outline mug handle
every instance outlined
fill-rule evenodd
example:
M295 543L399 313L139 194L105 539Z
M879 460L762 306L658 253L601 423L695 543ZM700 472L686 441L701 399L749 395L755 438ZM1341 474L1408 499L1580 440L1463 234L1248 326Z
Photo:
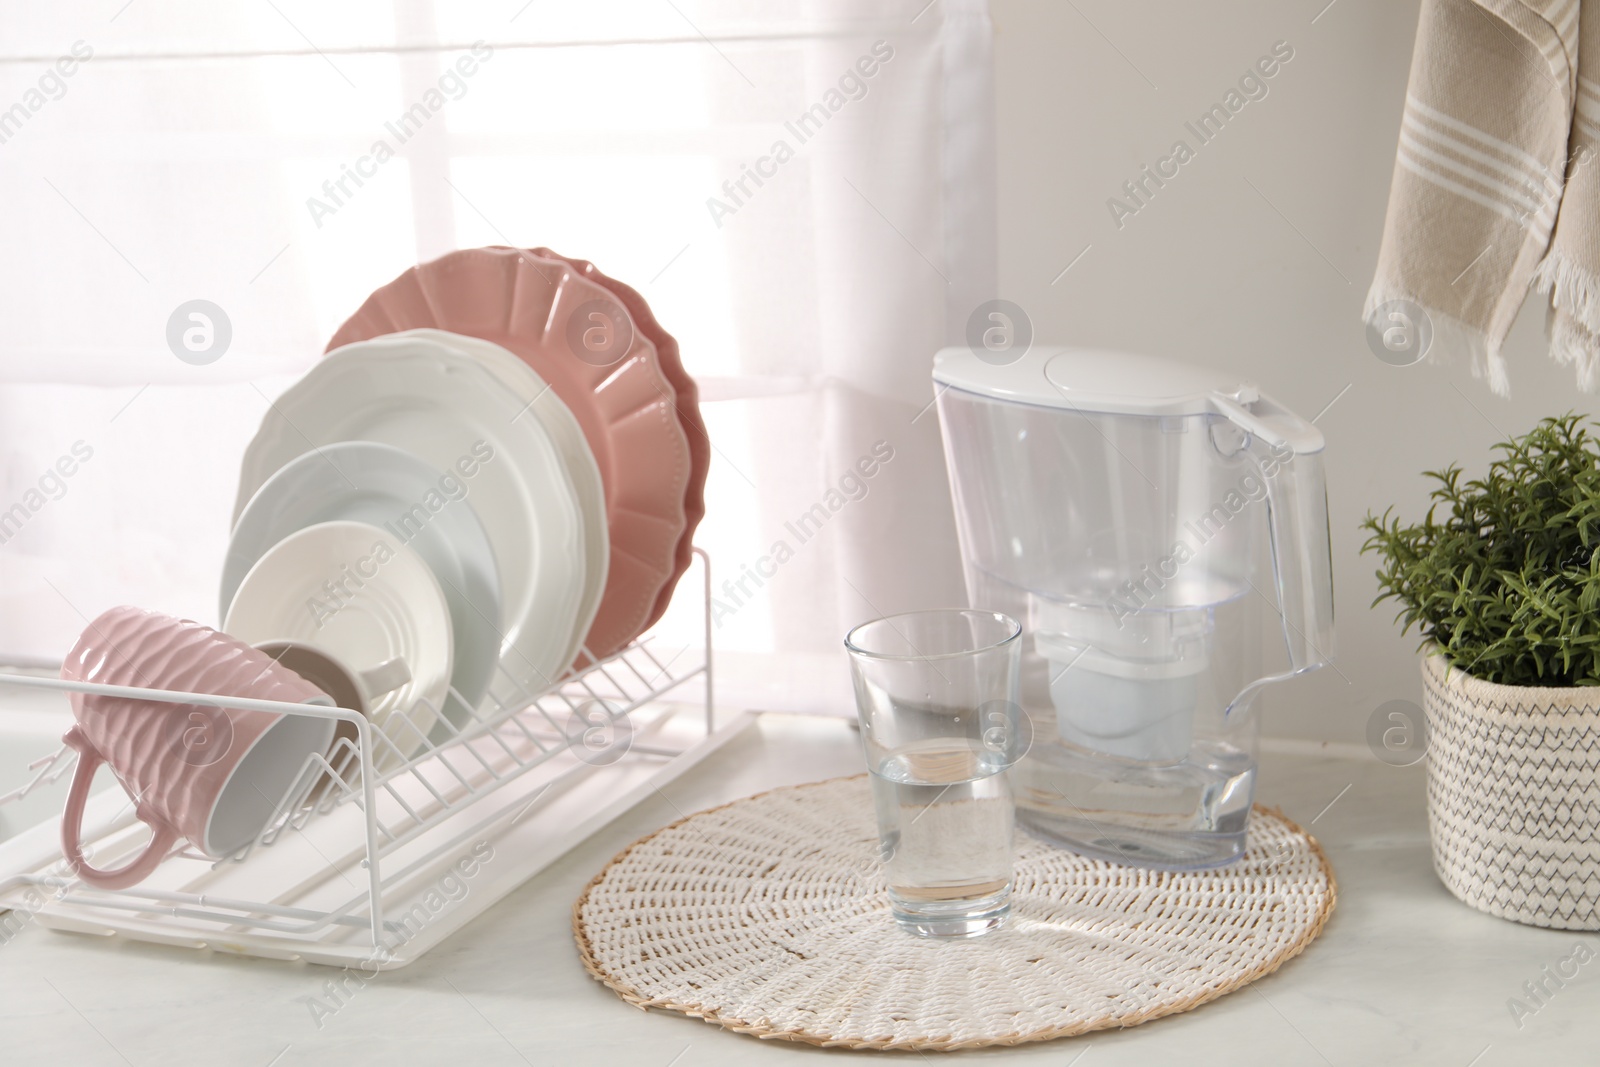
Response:
M412 676L408 665L403 657L397 657L360 672L360 678L370 694L375 697L389 693L412 680Z
M152 838L143 851L127 864L109 871L92 867L83 854L81 842L81 826L90 786L103 758L75 725L64 737L64 741L79 753L61 821L61 838L64 855L72 871L87 884L103 889L119 889L131 887L146 878L166 857L180 836L158 820L151 818L143 809L143 804L136 804L137 815L152 829Z

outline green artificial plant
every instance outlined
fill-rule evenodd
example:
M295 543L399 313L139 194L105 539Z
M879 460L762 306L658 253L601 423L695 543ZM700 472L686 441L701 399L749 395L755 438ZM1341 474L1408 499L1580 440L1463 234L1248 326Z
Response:
M1600 686L1600 475L1600 441L1575 414L1543 420L1527 434L1493 446L1499 454L1482 478L1465 481L1455 464L1425 474L1436 483L1427 517L1418 525L1404 525L1387 510L1380 518L1369 513L1361 528L1371 533L1361 550L1381 556L1378 603L1390 598L1401 604L1402 633L1416 625L1426 644L1436 645L1454 666L1493 683L1523 686Z

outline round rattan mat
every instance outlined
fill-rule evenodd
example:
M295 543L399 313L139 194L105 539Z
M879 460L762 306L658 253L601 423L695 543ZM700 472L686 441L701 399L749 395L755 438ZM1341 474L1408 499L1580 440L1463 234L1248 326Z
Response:
M1317 841L1279 813L1258 807L1251 819L1246 856L1226 869L1187 873L1157 872L1109 864L1045 846L1020 833L1012 916L1004 929L977 939L935 942L901 932L888 911L869 784L861 776L772 791L685 818L633 844L596 876L574 906L574 930L582 960L592 975L636 1007L669 1009L745 1034L832 1047L937 1050L1017 1044L1134 1025L1194 1008L1276 970L1318 936L1336 902L1335 876Z

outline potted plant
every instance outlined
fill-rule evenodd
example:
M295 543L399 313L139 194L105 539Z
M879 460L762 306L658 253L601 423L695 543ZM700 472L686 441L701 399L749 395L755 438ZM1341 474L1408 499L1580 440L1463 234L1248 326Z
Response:
M1408 526L1390 514L1368 515L1362 526L1370 535L1361 550L1380 556L1378 601L1398 601L1403 633L1416 626L1422 636L1429 817L1435 867L1441 880L1460 900L1491 914L1538 926L1566 929L1600 929L1600 472L1600 441L1576 415L1544 419L1529 433L1494 446L1498 454L1482 478L1465 480L1455 464L1427 474L1436 484L1423 522Z

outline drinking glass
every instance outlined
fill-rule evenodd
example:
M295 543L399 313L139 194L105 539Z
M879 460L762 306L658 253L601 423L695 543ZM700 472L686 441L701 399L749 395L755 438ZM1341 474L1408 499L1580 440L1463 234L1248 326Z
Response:
M1000 928L1009 912L1013 872L1013 800L1008 770L1027 750L1018 697L1021 626L1008 615L974 610L934 610L895 615L858 625L847 634L864 754L870 772L892 912L903 929L925 937L971 937Z

